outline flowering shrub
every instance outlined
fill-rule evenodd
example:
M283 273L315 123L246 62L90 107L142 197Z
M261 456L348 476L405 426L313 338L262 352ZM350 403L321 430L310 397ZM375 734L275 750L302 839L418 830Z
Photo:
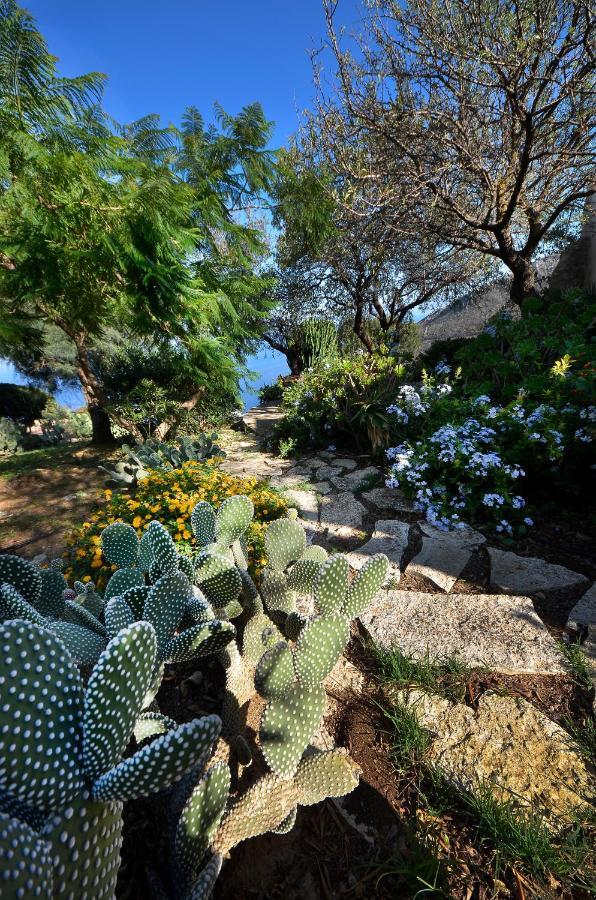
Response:
M525 511L526 499L520 492L528 476L542 478L545 471L556 468L566 454L592 441L596 435L596 406L579 408L570 404L558 409L549 405L524 405L523 397L505 407L492 404L489 395L481 395L470 401L455 399L449 411L443 404L442 413L451 413L448 422L426 432L422 438L404 442L386 451L391 464L387 485L402 488L431 523L444 530L463 527L471 521L508 536L534 523ZM432 407L431 395L422 391L428 410ZM411 393L402 391L402 411L404 396L411 407ZM435 415L439 396L435 393ZM420 409L417 400L412 408Z
M284 514L287 507L280 495L254 478L241 478L230 475L210 464L187 462L178 469L168 471L154 470L144 479L140 481L134 495L106 490L98 509L89 520L73 530L67 538L69 548L67 577L85 581L94 580L101 590L114 567L106 563L101 552L100 533L105 526L116 521L122 521L132 525L140 536L147 522L156 518L167 528L177 544L180 551L189 553L194 546L194 539L190 526L190 513L199 500L207 500L217 508L228 497L240 494L248 496L254 502L255 516L247 532L250 572L257 577L266 563L263 541L264 524Z
M283 404L285 416L276 429L274 441L278 447L281 440L293 439L296 449L308 447L326 447L332 440L345 447L354 446L362 452L387 445L391 416L387 412L387 407L395 395L404 370L389 355L373 357L359 356L322 362L304 372L284 393Z

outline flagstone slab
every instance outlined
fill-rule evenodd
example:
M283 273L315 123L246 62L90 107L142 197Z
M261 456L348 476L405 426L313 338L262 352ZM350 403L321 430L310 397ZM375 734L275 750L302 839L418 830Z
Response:
M449 780L464 790L474 790L490 784L493 794L501 801L512 801L522 807L530 807L543 816L552 830L558 830L570 820L588 809L595 797L594 780L579 749L567 732L522 697L502 696L488 692L481 696L476 709L419 690L396 693L395 698L413 710L419 722L432 736L428 759L439 767Z
M414 507L401 491L384 487L377 487L362 493L362 499L373 505L381 512L405 512L410 513L414 511Z
M444 532L426 523L421 523L419 527L423 533L422 546L420 550L407 567L406 573L423 576L443 591L449 592L470 560L474 549L486 541L484 536L472 529Z
M294 490L290 489L285 492L285 496L289 507L296 508L298 511L300 519L310 521L317 522L319 517L319 503L316 493L312 491Z
M471 667L482 667L507 674L564 674L568 667L554 640L535 611L530 598L492 595L458 594L439 595L434 593L397 591L380 594L360 619L374 641L383 649L397 648L409 658L442 661L455 657Z
M326 527L328 539L332 542L345 545L352 543L361 539L362 527L366 510L360 502L356 500L351 492L342 492L323 497L321 504L320 520L321 526Z
M596 681L596 583L582 596L569 613L566 628L573 638L579 638L579 646L585 657L593 679Z
M546 595L553 592L580 588L590 583L585 576L559 565L549 563L539 558L518 556L512 552L489 547L490 563L491 568L490 577L491 588L509 594L531 595L540 592Z
M397 580L401 577L401 561L409 540L410 525L404 522L390 519L376 521L374 533L367 543L348 554L348 559L352 568L359 570L370 557L379 553L385 554L389 560L388 581Z

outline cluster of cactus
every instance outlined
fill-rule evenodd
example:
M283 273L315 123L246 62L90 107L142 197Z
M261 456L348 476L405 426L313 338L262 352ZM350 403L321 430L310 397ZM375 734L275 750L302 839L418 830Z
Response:
M149 523L140 539L132 526L117 522L104 529L101 546L106 561L117 566L102 597L91 587L76 583L71 591L57 567L42 569L16 557L0 555L0 614L1 624L0 684L10 701L0 709L0 854L9 860L5 877L15 898L25 886L32 896L67 896L70 885L78 884L78 897L112 897L119 863L122 802L169 788L172 855L163 895L199 900L210 897L223 862L237 843L268 831L285 832L292 828L298 807L350 792L358 783L358 768L343 749L320 752L312 745L323 719L326 696L323 683L348 642L350 620L368 605L386 578L387 559L374 556L350 582L348 560L307 544L303 528L291 515L270 524L265 537L268 565L259 591L247 572L245 534L255 511L247 496L226 499L216 512L207 502L197 503L190 518L197 550L192 558L180 554L167 530L157 521ZM180 726L158 710L156 699L166 663L172 665L215 653L226 669L226 689L220 717L212 715ZM239 796L235 776L255 760L253 784ZM257 744L249 738L248 721L259 721ZM75 664L92 668L86 689ZM138 749L129 754L131 733Z
M126 459L117 462L113 468L98 466L106 475L106 483L117 486L132 487L141 479L147 476L150 470L155 469L169 470L179 468L183 463L191 461L200 462L218 456L225 456L225 452L216 444L217 434L200 433L193 436L184 435L178 438L175 444L170 444L151 438L144 443L131 447L125 443L122 447Z

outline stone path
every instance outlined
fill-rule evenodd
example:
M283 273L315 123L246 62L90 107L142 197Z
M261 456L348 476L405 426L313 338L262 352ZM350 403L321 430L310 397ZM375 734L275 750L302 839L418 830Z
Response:
M534 676L569 677L569 666L555 638L541 617L550 602L565 603L570 611L566 633L579 643L596 680L596 588L583 575L560 566L486 545L486 537L473 529L444 533L426 523L400 492L383 487L383 473L365 456L349 456L324 450L296 461L281 459L264 450L262 444L281 415L276 406L252 409L244 418L249 430L231 441L223 468L233 473L258 476L283 492L289 504L295 507L311 541L347 553L352 570L358 570L374 553L385 553L391 563L386 587L360 619L362 627L381 648L397 648L409 658L458 659L467 665L514 677ZM553 819L589 801L588 774L584 760L566 732L520 696L482 695L476 709L419 691L407 696L422 724L433 736L432 755L458 785L469 786L481 779L490 779L497 792L537 806ZM479 581L468 587L466 572L484 572Z

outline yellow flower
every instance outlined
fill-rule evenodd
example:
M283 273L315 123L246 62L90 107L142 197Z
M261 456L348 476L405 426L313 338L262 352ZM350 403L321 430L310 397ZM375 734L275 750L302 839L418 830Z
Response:
M143 522L143 521L142 517L137 515L138 516L135 516L132 522L132 526L135 528L140 528Z
M87 583L91 581L91 576L87 575L85 575L84 577L83 575L82 581L83 583Z
M95 569L101 567L102 563L101 558L95 558L91 563L91 567Z

